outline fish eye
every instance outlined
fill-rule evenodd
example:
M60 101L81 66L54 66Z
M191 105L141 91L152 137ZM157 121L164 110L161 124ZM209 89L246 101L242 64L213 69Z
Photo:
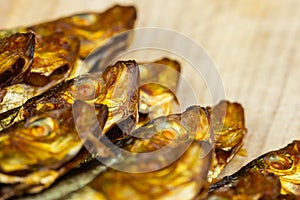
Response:
M73 96L77 99L86 101L87 100L91 100L95 99L100 96L102 88L100 83L99 82L99 81L92 79L88 77L82 77L79 79L77 79L73 87L72 92Z
M37 137L43 137L51 135L55 130L56 124L54 120L52 118L48 117L42 117L44 118L39 118L35 119L28 124L27 127L30 128L31 128L31 135Z
M94 86L90 83L86 82L88 83L84 83L80 85L79 84L77 91L78 89L78 95L79 93L80 97L94 97L95 95L95 90Z
M268 165L269 166L276 171L279 170L287 170L293 167L293 161L290 156L291 155L279 155L274 153L269 155L265 159Z

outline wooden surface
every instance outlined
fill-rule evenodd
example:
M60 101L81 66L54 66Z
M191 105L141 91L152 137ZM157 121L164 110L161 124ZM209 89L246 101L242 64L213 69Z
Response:
M248 132L245 147L249 154L245 157L236 157L226 170L227 174L239 168L253 158L269 150L285 146L294 139L300 139L300 40L300 2L296 0L222 0L190 0L186 1L180 0L140 0L136 1L119 1L121 4L135 4L138 10L137 27L160 27L172 29L185 34L203 46L215 64L222 79L226 97L228 100L240 102L245 109ZM118 1L96 0L55 0L45 1L23 0L1 0L0 5L0 28L5 28L36 23L78 12L89 11L101 11L118 2Z

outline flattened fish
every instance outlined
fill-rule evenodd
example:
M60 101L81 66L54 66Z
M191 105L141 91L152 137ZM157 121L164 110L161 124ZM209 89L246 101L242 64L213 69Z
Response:
M9 111L0 115L1 126L1 130L9 127L18 122L23 120L28 117L47 111L63 108L72 105L76 99L91 103L98 104L104 104L108 106L109 110L109 116L104 128L104 132L111 128L116 124L127 119L131 124L126 123L129 129L134 125L137 119L138 111L138 84L139 76L137 64L133 61L125 61L123 62L119 61L113 66L108 67L106 71L102 74L93 74L79 77L62 83L43 94L33 98L28 101L22 106ZM129 131L124 127L125 132Z
M281 187L280 181L279 177L271 173L266 172L258 170L256 171L252 171L234 180L229 184L225 186L221 187L210 192L207 199L210 200L222 199L227 200L254 200L262 199L285 200L298 200L297 196L292 194L284 195L280 193Z
M33 62L31 68L27 72L27 76L21 81L23 82L16 83L1 89L1 93L3 93L2 100L0 104L0 113L3 113L24 104L27 100L35 96L37 96L43 93L49 89L57 85L64 80L68 78L73 70L76 70L77 61L78 57L79 45L77 38L63 35L63 33L56 33L51 35L42 37L43 36L37 36ZM1 74L0 77L4 77Z
M212 127L214 136L215 144L215 153L213 157L212 166L210 171L209 176L210 181L214 181L215 178L220 174L222 170L225 166L237 153L244 143L244 139L248 130L245 127L244 113L243 109L241 105L237 103L232 103L228 101L221 101L220 103L210 109L211 116L212 120Z
M43 113L29 118L4 131L1 132L0 141L0 181L1 185L0 189L1 199L6 199L16 195L20 195L26 193L36 193L48 187L59 177L78 165L84 159L87 152L82 149L83 144L76 131L71 106L65 108ZM106 120L105 114L107 114L107 107L103 105L97 109L100 115ZM100 121L100 126L103 127L104 123Z
M132 6L121 6L117 5L108 9L102 13L90 12L92 13L83 13L61 18L56 20L39 24L32 26L27 27L23 27L7 30L3 30L0 32L0 36L4 36L16 32L26 32L31 31L35 32L39 36L47 36L55 33L60 32L68 36L73 36L78 38L80 42L80 52L79 54L82 59L86 57L94 50L98 47L102 45L109 39L113 36L121 33L125 31L133 28L136 17L136 9Z
M131 135L135 138L132 144L123 148L133 154L137 154L136 160L126 157L122 163L117 163L118 166L123 165L125 170L132 169L137 172L150 170L145 173L128 173L111 169L98 176L94 181L84 188L64 198L72 200L85 198L106 199L111 199L118 200L131 198L136 199L191 199L197 195L202 196L206 195L208 185L207 176L211 161L212 148L209 141L210 136L209 117L205 109L198 106L194 106L187 109L184 113L157 118L134 131ZM155 155L155 151L161 151L162 149L166 153L160 153L159 156ZM153 167L163 167L156 171L152 171ZM165 165L169 158L173 158L172 162ZM165 148L167 147L173 150L169 153ZM200 141L192 141L195 137ZM186 142L187 146L183 145Z
M122 200L131 198L139 200L154 199L192 199L200 191L202 191L201 196L205 196L208 186L206 178L210 162L210 155L200 159L201 155L206 153L205 145L197 142L193 142L186 152L176 161L170 165L160 170L152 172L140 174L128 173L111 170L111 169L103 173L99 176L91 183L89 185L78 191L70 194L62 199L73 200L85 199L106 200L112 199L113 200Z
M109 109L109 116L106 124L103 131L105 132L109 129L115 124L125 119L130 118L134 124L133 125L137 123L138 113L138 105L139 93L138 89L139 83L139 71L138 64L134 61L119 61L114 65L108 67L104 72L102 77L103 77L105 84L105 94L102 99L98 100L95 102L107 105ZM130 132L130 130L123 130L125 131Z
M141 82L139 98L139 111L140 115L139 122L139 126L147 122L152 119L162 116L166 116L175 112L179 110L179 103L176 97L176 91L180 76L180 72L181 68L179 63L177 61L166 58L161 59L153 62L143 63L139 64L140 76Z
M12 35L8 37L0 39L0 90L1 88L0 95L0 102L2 102L6 92L2 90L2 88L8 86L22 82L28 75L29 70L30 71L33 60L33 56L35 48L35 37L34 33L30 32L25 34L17 33Z
M136 17L136 11L134 7L130 6L115 6L102 13L84 13L62 18L57 20L28 27L22 27L13 29L1 30L0 37L2 38L18 32L32 32L36 33L37 45L34 55L34 60L30 74L26 73L26 79L20 84L18 80L22 80L22 74L15 73L15 81L10 81L11 86L0 91L0 113L2 113L22 105L27 100L44 92L67 78L73 78L79 75L89 72L93 66L85 63L80 59L84 59L93 51L94 56L91 55L88 60L93 62L97 62L105 56L102 54L115 46L122 46L117 48L115 53L125 49L129 42L128 35L125 34L124 37L119 38L115 41L110 41L110 43L106 44L112 37L125 31L133 28ZM0 79L6 80L10 76L4 74ZM19 69L23 61L19 59L17 64ZM16 48L11 46L17 44L12 42L10 48Z
M146 123L147 122L152 119L154 119L158 117L165 116L174 113L174 111L179 105L178 101L175 94L169 89L161 85L153 83L149 83L143 85L139 87L139 111L140 115L139 120L139 126Z
M300 141L295 140L290 144L283 148L276 151L272 151L265 154L252 161L242 168L237 172L232 175L225 177L220 181L212 185L211 188L212 191L227 186L249 174L257 171L261 171L267 173L272 173L279 177L281 185L281 194L292 194L300 197Z
M175 93L177 88L180 76L181 68L180 64L176 61L168 58L162 58L162 59L154 61L155 62L139 63L139 65L141 82L141 86L142 85L150 83L153 83L161 85Z

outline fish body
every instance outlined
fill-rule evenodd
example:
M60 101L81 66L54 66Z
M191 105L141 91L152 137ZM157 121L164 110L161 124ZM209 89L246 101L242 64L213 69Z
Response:
M2 102L5 95L5 93L2 88L16 84L21 82L26 79L30 70L31 70L35 48L35 35L32 31L27 33L17 33L0 39L0 90L1 88L0 102Z
M273 174L278 177L278 179L280 182L280 194L284 195L289 194L297 196L299 199L300 195L299 190L300 186L299 179L300 170L299 159L300 141L296 140L292 142L292 143L281 149L269 152L255 159L240 169L240 170L233 174L225 177L221 180L210 187L210 191L219 190L219 188L223 188L233 184L240 179L253 173L257 171L264 173L269 173Z

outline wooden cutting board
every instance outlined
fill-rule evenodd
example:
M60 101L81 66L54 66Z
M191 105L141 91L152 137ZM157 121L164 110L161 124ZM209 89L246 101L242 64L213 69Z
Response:
M296 0L223 0L191 0L187 1L173 0L106 1L102 0L53 0L49 1L21 0L1 0L0 5L0 28L6 28L21 25L28 25L70 14L87 11L102 11L117 3L135 5L138 11L137 27L158 27L171 29L180 32L193 39L205 49L216 67L222 80L225 93L225 98L234 101L240 102L245 109L248 134L245 144L248 154L245 158L237 156L231 164L225 169L225 175L235 171L252 159L267 151L285 146L294 139L300 139L300 29L300 2ZM210 103L204 96L201 102L208 104Z

